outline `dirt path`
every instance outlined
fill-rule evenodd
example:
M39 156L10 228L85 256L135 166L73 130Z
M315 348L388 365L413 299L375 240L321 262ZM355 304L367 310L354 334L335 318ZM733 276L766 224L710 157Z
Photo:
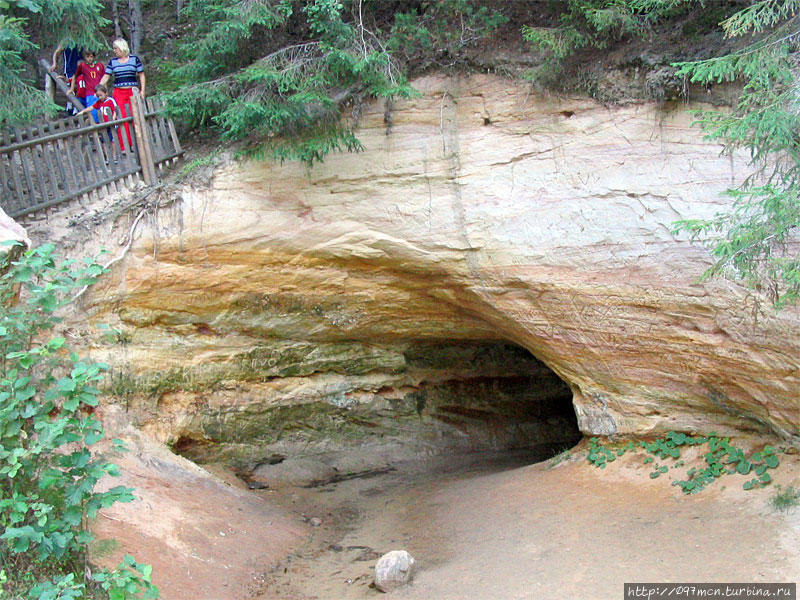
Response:
M355 479L319 488L261 492L272 502L285 505L300 518L321 518L310 540L266 577L257 599L334 600L381 597L371 585L376 557L392 549L407 549L422 567L412 586L393 593L394 597L423 600L576 598L588 600L622 598L623 582L754 582L800 580L800 511L778 513L768 504L775 488L746 492L741 489L742 478L729 476L697 495L685 496L664 477L652 481L640 455L627 456L601 471L583 461L584 452L575 452L570 460L557 464L543 463L490 473L504 465L452 461L365 479ZM800 483L800 463L796 456L783 456L774 481L785 486Z

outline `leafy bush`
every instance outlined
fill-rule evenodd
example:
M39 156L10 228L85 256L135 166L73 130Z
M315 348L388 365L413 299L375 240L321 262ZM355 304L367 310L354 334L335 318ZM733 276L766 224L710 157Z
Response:
M100 399L97 385L107 368L103 363L90 362L69 351L66 339L52 332L59 321L58 310L70 303L76 290L95 281L104 271L94 260L56 262L53 245L46 245L24 252L19 260L12 262L0 279L0 474L0 567L8 580L3 586L16 591L30 587L28 597L40 600L82 598L86 592L83 559L92 536L86 526L101 508L132 500L131 489L119 485L101 493L93 488L103 475L118 475L117 467L92 454L91 447L103 438L102 424L92 415ZM90 583L96 585L128 579L123 587L128 595L111 598L157 597L157 590L149 584L149 571L131 562L125 570L100 571ZM135 589L129 585L131 567L139 571L140 585Z

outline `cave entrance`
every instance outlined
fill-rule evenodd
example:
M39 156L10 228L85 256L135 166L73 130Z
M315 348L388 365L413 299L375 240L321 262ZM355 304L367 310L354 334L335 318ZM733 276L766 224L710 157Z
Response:
M419 379L418 389L408 394L404 401L413 401L420 420L419 431L420 438L431 440L431 451L458 452L497 452L517 455L520 461L529 463L544 460L579 443L581 436L573 407L571 389L553 371L524 348L508 342L412 344L405 351L408 374Z
M572 391L554 372L524 348L505 341L482 341L424 340L377 346L356 342L312 346L283 358L298 362L274 367L285 374L240 390L248 401L240 408L221 402L189 423L198 427L179 436L173 443L174 451L199 463L225 463L247 480L255 471L272 473L266 480L270 482L285 461L313 461L314 465L332 468L338 478L347 474L380 472L395 465L419 463L442 457L470 461L506 462L509 466L543 461L575 445L581 437L572 403ZM275 389L286 395L287 401L275 402Z

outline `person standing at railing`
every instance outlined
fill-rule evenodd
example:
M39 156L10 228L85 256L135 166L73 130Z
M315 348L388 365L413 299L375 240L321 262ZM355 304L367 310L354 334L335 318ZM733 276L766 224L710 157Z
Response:
M96 53L90 49L83 52L83 61L78 63L69 92L74 93L82 100L84 107L88 107L97 101L97 97L95 93L95 89L102 79L106 70L101 63L96 62ZM95 122L99 122L97 111L93 109L92 114Z
M112 76L114 81L113 97L122 113L123 118L131 115L131 100L134 88L138 88L140 95L144 99L146 81L143 64L136 55L131 55L127 42L120 38L113 41L113 49L115 56L105 67L105 72L100 83L105 85ZM132 146L130 123L126 122L124 127L129 150Z

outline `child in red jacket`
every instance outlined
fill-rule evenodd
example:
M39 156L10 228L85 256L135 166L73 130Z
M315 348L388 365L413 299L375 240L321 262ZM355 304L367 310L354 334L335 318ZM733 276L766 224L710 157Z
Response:
M78 114L85 114L95 109L102 118L105 123L114 120L122 118L120 109L113 97L109 97L106 85L98 84L95 88L95 94L97 97L97 101L82 110ZM121 136L118 135L120 148L123 153L125 152L125 147ZM109 141L113 141L112 127L108 127L107 132ZM114 128L119 133L119 126L115 124Z
M84 108L97 101L95 92L97 84L99 84L105 72L105 66L101 63L96 62L96 53L90 49L83 52L83 61L78 63L69 91L75 93L82 100ZM93 115L95 122L99 122L97 112L93 110Z

